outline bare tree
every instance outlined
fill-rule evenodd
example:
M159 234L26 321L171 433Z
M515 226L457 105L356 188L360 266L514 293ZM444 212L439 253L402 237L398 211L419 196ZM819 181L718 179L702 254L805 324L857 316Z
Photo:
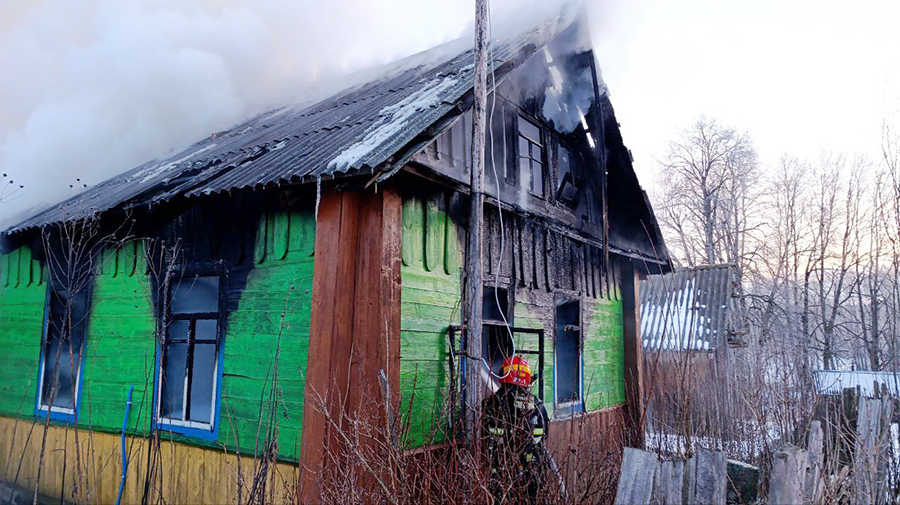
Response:
M664 222L674 236L670 242L680 249L689 265L728 262L741 268L748 260L747 247L749 243L747 238L752 229L752 209L757 198L754 192L757 175L757 156L750 137L731 128L721 126L714 120L701 117L676 140L670 143L668 154L661 164L662 176L666 190L662 196L662 205L666 218Z

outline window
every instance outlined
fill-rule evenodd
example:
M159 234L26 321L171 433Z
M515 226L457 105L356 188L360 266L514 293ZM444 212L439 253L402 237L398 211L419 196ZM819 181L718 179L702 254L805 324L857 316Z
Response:
M75 413L78 397L82 359L84 352L89 297L87 287L74 294L51 281L48 291L45 325L45 335L42 351L38 397L40 410L71 415Z
M216 401L221 312L220 308L221 278L217 275L198 276L187 275L177 280L173 280L170 286L168 309L169 313L165 320L165 339L159 376L158 411L159 420L170 425L213 430Z
M483 290L483 320L501 322L509 319L508 312L508 303L507 290L503 288L485 286Z
M583 183L579 169L577 157L574 153L564 146L560 144L559 149L559 177L556 190L556 198L574 209L577 205Z
M496 170L497 178L507 182L513 180L508 162L509 158L507 151L510 145L509 135L512 131L511 120L507 113L502 100L498 100L495 104L489 102L488 111L489 121L485 139L486 173L491 175L485 181L489 183L493 182L493 171ZM493 105L493 114L491 110L491 105Z
M509 322L507 289L485 286L483 290L483 317L482 340L482 355L490 366L491 371L495 374L500 374L503 360L512 355L513 349L508 327Z
M556 315L556 394L557 403L562 406L569 405L575 407L580 405L581 395L581 367L580 310L579 301L567 301L557 304Z
M519 133L519 171L521 187L528 189L533 193L540 196L544 196L544 152L541 131L540 127L519 115L518 127Z

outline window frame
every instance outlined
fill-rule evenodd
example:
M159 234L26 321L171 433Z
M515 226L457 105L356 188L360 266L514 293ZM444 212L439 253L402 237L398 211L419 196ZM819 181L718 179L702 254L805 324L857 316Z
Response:
M584 177L582 172L583 168L580 153L566 142L561 139L557 144L557 176L554 182L554 200L561 204L571 212L575 212L578 208L583 195L586 191ZM574 200L569 200L562 197L563 185L565 181L565 175L569 175L571 182L570 182L576 193ZM567 174L563 174L562 169L564 153L567 160L568 166Z
M564 298L556 300L554 319L554 330L558 325L556 312L562 304L574 302L578 304L578 327L579 325L577 348L578 356L576 365L578 372L577 398L573 400L564 402L559 402L559 381L559 335L554 331L553 345L554 350L553 361L553 388L554 416L563 418L572 417L579 413L585 412L584 403L584 357L583 304L582 300L575 298Z
M547 199L549 176L549 155L548 151L549 145L547 132L541 123L526 116L523 112L519 111L517 115L516 132L516 142L515 171L519 187L526 190L532 195L541 199ZM530 186L525 188L522 184L522 171L521 162L522 158L528 158L530 171L529 178ZM534 162L539 162L541 167L540 171L542 192L538 193L534 189ZM521 125L523 121L538 130L539 139L533 139L522 131ZM532 144L538 146L541 150L541 156L538 161L532 156L531 149ZM529 143L529 152L525 155L521 152L520 145L523 138Z
M188 268L170 272L165 292L165 304L158 303L158 320L160 334L164 337L157 345L155 379L155 393L153 399L153 425L157 429L208 440L215 440L218 434L223 364L223 356L222 347L226 314L227 284L228 275L225 268L221 264L208 268ZM183 419L172 419L162 416L163 392L163 376L167 359L166 352L169 342L169 328L171 323L177 320L191 321L188 328L195 327L198 320L213 320L217 321L215 344L216 355L213 373L212 396L210 406L210 423ZM171 314L173 288L184 277L218 277L217 311L182 314ZM182 412L186 418L190 401L189 378L193 365L192 360L186 363ZM187 341L189 346L188 356L193 356L191 348L197 345L190 332Z
M68 408L43 404L44 380L46 369L46 355L48 332L50 328L51 312L51 298L57 289L51 278L47 283L42 329L42 333L37 376L37 391L34 412L35 416L42 417L48 417L52 420L70 423L75 423L80 403L82 388L82 379L89 332L89 317L91 309L92 294L92 282L87 282L84 288L85 306L83 337L81 353L75 379L74 377L73 408ZM67 292L67 297L72 296Z

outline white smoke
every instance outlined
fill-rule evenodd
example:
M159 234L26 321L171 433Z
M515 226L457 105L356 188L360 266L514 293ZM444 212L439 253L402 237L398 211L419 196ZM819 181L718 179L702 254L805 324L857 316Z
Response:
M375 66L471 33L474 0L333 0L329 2L274 0L49 0L26 2L0 0L0 65L5 75L0 81L0 171L25 188L0 204L0 230L42 206L53 203L146 161L164 156L272 107L327 95L348 84L345 76L366 67ZM505 26L525 27L526 17L539 19L560 6L538 1L494 0L491 5L495 34Z

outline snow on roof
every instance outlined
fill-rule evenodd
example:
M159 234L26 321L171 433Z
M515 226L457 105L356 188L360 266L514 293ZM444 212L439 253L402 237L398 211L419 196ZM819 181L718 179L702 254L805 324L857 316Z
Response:
M840 395L844 389L859 387L862 395L869 397L875 396L876 384L880 390L882 384L886 385L893 396L900 396L900 373L877 371L849 371L819 370L814 372L814 377L818 393L825 395Z

